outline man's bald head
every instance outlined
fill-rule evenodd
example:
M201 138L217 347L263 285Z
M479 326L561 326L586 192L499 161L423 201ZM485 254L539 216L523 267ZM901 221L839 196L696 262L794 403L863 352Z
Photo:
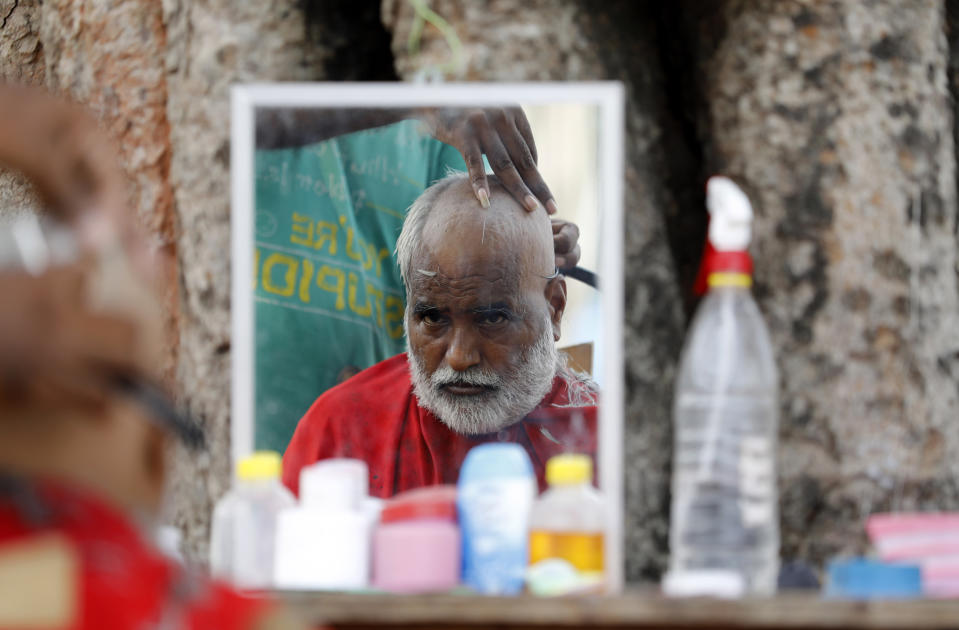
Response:
M467 174L455 173L436 183L425 191L411 206L397 244L397 256L404 282L409 289L417 274L432 275L437 269L420 269L417 264L422 261L422 254L429 253L431 259L454 260L464 271L471 265L502 267L505 273L520 280L531 274L535 277L550 277L555 270L551 223L544 209L528 212L506 191L494 175L489 175L490 191L490 208L481 208L477 202Z

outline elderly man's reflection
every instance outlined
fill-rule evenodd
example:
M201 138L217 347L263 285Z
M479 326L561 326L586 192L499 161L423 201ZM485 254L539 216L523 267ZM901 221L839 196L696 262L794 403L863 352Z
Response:
M412 488L441 483L454 483L467 450L482 442L509 441L521 444L529 453L542 488L546 459L561 452L595 453L597 388L590 379L567 368L556 348L566 301L566 281L556 273L551 225L545 210L528 213L492 178L490 209L478 209L467 176L456 173L428 188L411 207L398 240L397 255L407 294L405 321L409 351L368 368L319 397L299 423L284 457L284 482L296 492L300 468L331 456L364 459L370 467L372 495L384 497Z

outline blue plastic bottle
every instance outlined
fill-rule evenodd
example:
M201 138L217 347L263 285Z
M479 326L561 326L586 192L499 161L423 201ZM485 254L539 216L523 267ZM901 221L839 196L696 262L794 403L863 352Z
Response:
M528 456L521 446L509 443L494 443L477 446L468 453L460 472L457 502L463 541L463 583L480 593L492 595L507 595L521 593L524 583L524 574L528 559L528 519L537 489L535 476Z

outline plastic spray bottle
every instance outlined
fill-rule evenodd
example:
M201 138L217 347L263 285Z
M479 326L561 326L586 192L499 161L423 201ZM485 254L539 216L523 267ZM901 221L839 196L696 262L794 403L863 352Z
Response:
M727 177L711 177L707 185L707 206L710 213L709 240L712 247L704 261L708 291L696 313L682 353L674 403L674 442L670 539L670 569L662 585L666 594L736 597L746 594L767 595L774 593L779 564L778 503L775 466L778 429L778 374L766 326L751 295L752 265L747 249L751 236L752 208L746 195Z

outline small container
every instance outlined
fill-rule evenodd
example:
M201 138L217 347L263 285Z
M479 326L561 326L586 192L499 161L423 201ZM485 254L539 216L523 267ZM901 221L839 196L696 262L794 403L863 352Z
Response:
M333 459L319 462L302 470L300 480L301 505L281 513L277 522L275 577L276 588L296 590L355 590L367 588L369 584L371 517L367 507L368 471L366 464L360 460Z
M903 599L918 598L922 596L921 568L917 565L888 563L864 558L833 559L827 566L827 587L824 594L828 598L851 599Z
M237 483L217 504L213 514L210 553L211 572L214 576L231 581L239 588L253 590L267 589L273 586L272 579L274 571L274 541L278 518L281 512L294 506L296 500L280 481L281 459L277 452L259 451L237 462Z
M583 575L595 578L601 577L604 567L605 504L602 496L592 485L592 459L585 455L565 454L552 457L547 461L546 476L550 487L534 504L530 518L530 564L534 565L544 560L559 559L567 561Z
M523 591L528 554L528 534L529 512L536 494L536 480L529 457L523 447L513 443L490 443L475 447L467 455L461 468L458 484L458 510L463 539L463 583L479 593L490 595L513 595Z
M456 515L456 486L447 485L422 488L401 493L385 503L373 539L373 583L376 588L398 593L448 592L459 584L461 565L461 538Z

